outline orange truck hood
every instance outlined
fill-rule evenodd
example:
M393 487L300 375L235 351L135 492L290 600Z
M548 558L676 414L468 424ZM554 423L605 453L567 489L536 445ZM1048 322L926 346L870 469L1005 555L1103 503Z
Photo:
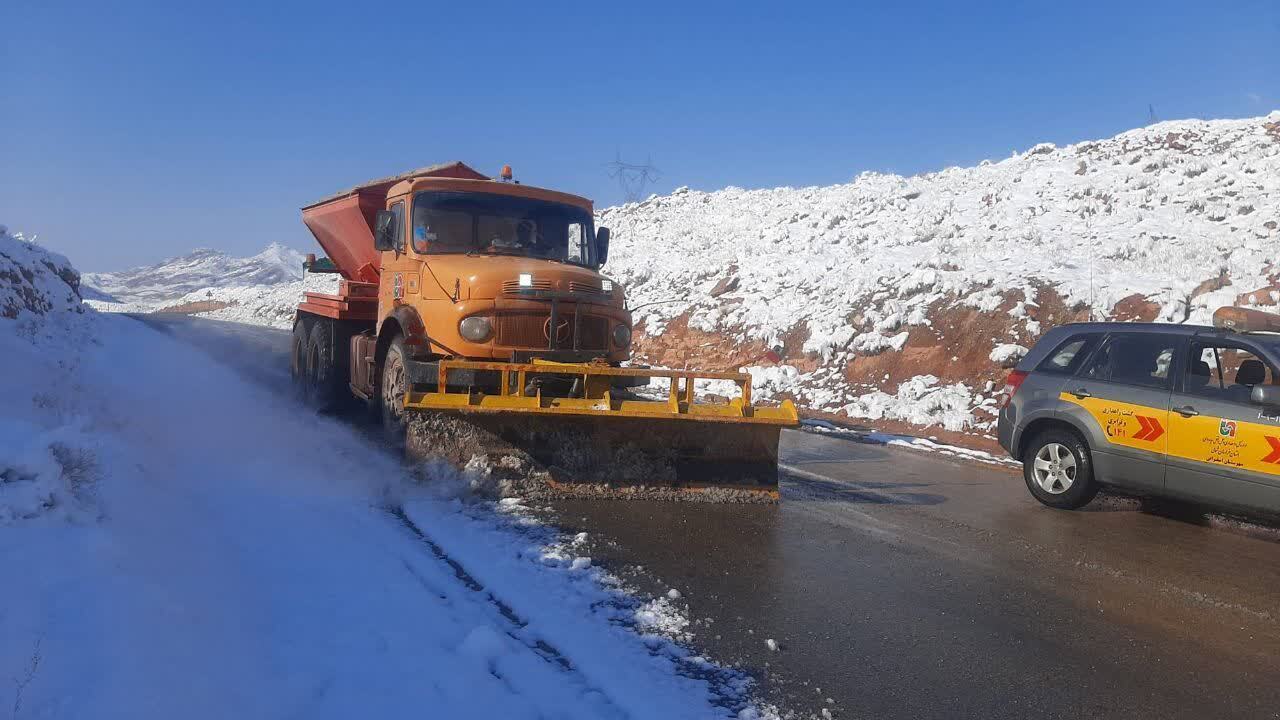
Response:
M431 282L431 275L445 288L452 289L456 280L463 294L463 299L493 299L503 295L503 283L516 283L522 273L531 274L535 288L560 292L571 292L570 283L597 289L601 287L602 276L596 270L570 264L532 258L480 254L476 255L446 255L430 256L424 267L424 282ZM615 288L612 301L604 303L621 307L621 292Z

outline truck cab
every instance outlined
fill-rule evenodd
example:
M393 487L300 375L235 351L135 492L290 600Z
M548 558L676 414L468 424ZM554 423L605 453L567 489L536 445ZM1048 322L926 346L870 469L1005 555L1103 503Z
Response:
M336 271L343 276L337 293L306 292L295 321L293 369L303 395L318 408L331 407L353 394L366 402L378 402L389 372L404 374L392 379L398 396L416 385L439 385L438 362L445 359L504 363L555 362L617 366L629 359L632 325L622 288L599 272L608 257L609 231L594 226L593 205L587 198L514 182L507 167L496 180L458 162L430 166L354 186L302 208L303 219L331 261L312 263L309 269ZM447 380L465 387L483 387L500 381L497 371L458 373ZM640 383L618 379L621 388ZM383 402L399 403L398 397L382 397Z
M595 229L591 202L583 197L508 182L464 178L420 177L400 181L389 189L385 207L376 218L374 244L381 257L377 326L379 337L392 321L419 355L518 362L541 359L569 362L607 361L615 364L628 359L632 325L622 289L599 272L608 255L608 229Z

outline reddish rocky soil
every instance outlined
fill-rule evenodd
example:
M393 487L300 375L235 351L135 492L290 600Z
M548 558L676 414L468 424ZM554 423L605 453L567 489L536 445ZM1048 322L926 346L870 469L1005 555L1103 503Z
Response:
M989 359L992 348L1003 343L1015 343L1031 348L1039 337L1028 333L1024 319L1010 315L1022 293L1010 293L994 312L983 312L948 299L936 302L928 311L932 325L911 327L903 350L856 356L842 368L843 380L859 394L878 389L893 394L900 383L918 375L935 375L944 383L960 382L989 395L1001 388L1009 368ZM790 365L807 374L823 363L819 355L802 351L809 334L806 325L798 325L783 335L781 347L769 348L761 340L740 341L728 335L713 334L689 327L687 314L669 321L660 335L649 335L639 325L634 349L637 360L667 367L722 371L747 366ZM894 421L871 421L802 408L804 414L889 433L935 438L940 442L1000 453L991 434L980 430L953 433L938 426L920 426ZM1028 317L1040 323L1042 332L1058 325L1090 320L1086 305L1069 306L1052 287L1037 287L1036 304L1025 306ZM1136 293L1117 302L1109 320L1148 322L1157 320L1160 307ZM1280 305L1269 293L1280 292L1280 271L1270 275L1269 285L1238 295L1237 303L1270 306ZM1225 275L1208 279L1193 290L1192 297L1219 290L1231 282ZM850 308L849 318L856 326L860 321L860 309Z

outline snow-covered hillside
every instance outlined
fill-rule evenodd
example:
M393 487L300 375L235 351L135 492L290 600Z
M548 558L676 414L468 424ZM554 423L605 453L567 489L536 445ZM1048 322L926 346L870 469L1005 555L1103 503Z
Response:
M302 278L303 255L297 251L278 244L272 244L256 255L246 258L237 258L215 250L199 249L183 256L169 259L157 264L114 273L85 273L82 280L86 290L86 297L93 300L126 304L154 304L172 301L188 293L202 289L241 286L268 286L297 281Z
M1280 216L1280 112L1261 119L1164 122L1103 140L1065 146L1039 145L1004 160L913 177L868 173L840 186L703 192L686 189L600 212L599 222L615 232L608 270L625 286L645 333L638 346L654 361L673 366L713 358L726 365L756 365L771 348L798 371L788 389L810 407L864 417L943 423L954 429L991 420L989 390L1018 346L1029 346L1048 324L1090 317L1204 322L1215 307L1238 302L1273 306L1279 299L1275 262Z
M11 234L5 226L0 225L0 318L25 321L50 313L81 312L80 276L65 257L47 250L25 239L21 233Z
M670 601L639 598L581 554L585 537L565 537L537 522L517 500L496 504L469 496L470 477L430 467L408 468L345 423L308 412L288 395L287 382L259 387L203 353L134 319L83 311L75 292L74 270L59 256L0 232L0 307L18 309L0 318L0 558L4 581L0 606L0 704L15 718L439 717L462 718L757 718L749 677L689 652L667 630L689 622Z
M120 309L132 312L148 312L157 309L186 312L213 319L288 329L292 328L295 313L305 291L333 294L337 292L341 276L335 273L306 273L303 279L271 285L232 286L200 289L157 305L144 308L128 307Z

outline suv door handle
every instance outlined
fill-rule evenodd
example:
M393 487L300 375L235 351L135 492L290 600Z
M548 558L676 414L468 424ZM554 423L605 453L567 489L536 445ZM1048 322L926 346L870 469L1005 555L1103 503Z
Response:
M1092 397L1092 394L1085 388L1081 387L1074 390L1069 393L1080 399Z
M1200 414L1195 408L1189 405L1180 407L1176 407L1171 410L1185 417L1192 417Z

